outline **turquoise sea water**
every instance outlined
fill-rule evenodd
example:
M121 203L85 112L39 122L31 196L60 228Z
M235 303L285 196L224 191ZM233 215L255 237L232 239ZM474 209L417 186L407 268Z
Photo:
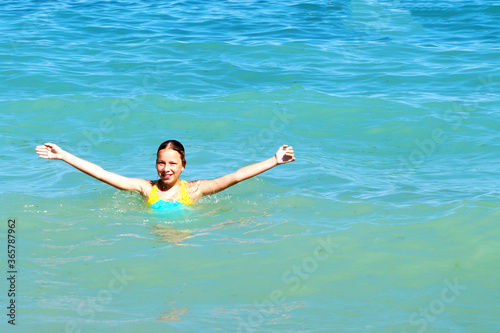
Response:
M0 6L0 95L2 227L0 231L2 280L0 292L1 332L499 332L500 260L499 117L500 6L497 1L285 1L80 1L3 1ZM154 154L161 141L175 138L186 146L188 163L182 179L211 179L272 156L280 144L293 144L297 161L274 169L204 200L187 215L170 217L150 213L137 195L119 191L79 172L60 161L41 160L35 153L35 145L50 141L113 172L132 177L155 179ZM16 326L8 325L7 220L16 219Z

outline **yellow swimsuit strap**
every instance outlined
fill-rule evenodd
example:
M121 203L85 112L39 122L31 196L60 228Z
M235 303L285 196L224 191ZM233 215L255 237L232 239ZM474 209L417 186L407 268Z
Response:
M192 205L193 203L191 199L190 198L188 190L188 184L186 181L182 180L180 180L181 184L181 193L180 197L177 201L185 205Z
M189 205L193 204L192 200L190 198L187 187L188 185L186 181L182 180L180 180L181 189L181 193L179 198L177 201L185 205ZM157 191L158 191L157 182L155 182L151 190L148 198L147 203L150 206L160 200Z

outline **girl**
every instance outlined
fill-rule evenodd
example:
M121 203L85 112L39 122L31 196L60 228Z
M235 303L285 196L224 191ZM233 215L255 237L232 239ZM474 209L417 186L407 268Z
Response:
M219 192L246 179L253 177L278 165L295 161L293 147L286 145L281 146L273 157L261 162L246 166L233 173L211 180L200 180L189 182L178 179L186 166L184 146L176 140L169 140L162 143L158 148L156 162L156 168L159 179L155 181L126 177L107 171L97 165L73 155L52 143L47 143L36 147L36 152L41 158L62 160L83 172L95 178L121 190L132 191L140 194L152 209L169 210L193 204L201 197Z

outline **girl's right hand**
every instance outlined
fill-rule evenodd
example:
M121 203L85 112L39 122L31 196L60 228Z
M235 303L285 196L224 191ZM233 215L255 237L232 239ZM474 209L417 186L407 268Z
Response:
M66 152L62 149L56 145L52 143L45 143L44 145L40 145L36 147L36 152L41 158L50 159L63 159Z
M275 155L276 160L277 164L283 164L295 161L294 153L293 151L293 147L291 146L286 145L282 145L278 150Z

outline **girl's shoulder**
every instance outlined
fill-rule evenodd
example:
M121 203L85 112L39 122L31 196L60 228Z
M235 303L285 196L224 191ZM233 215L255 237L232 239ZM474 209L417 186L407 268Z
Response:
M144 198L148 198L151 192L151 191L156 184L158 182L155 180L150 180L142 179L141 193Z
M203 179L199 179L201 180L189 181L185 181L185 182L187 185L189 190L197 191L199 188L201 183L205 181L207 181Z
M186 186L190 197L193 201L197 200L201 195L200 194L200 185L204 180L197 180L193 181L185 181Z

